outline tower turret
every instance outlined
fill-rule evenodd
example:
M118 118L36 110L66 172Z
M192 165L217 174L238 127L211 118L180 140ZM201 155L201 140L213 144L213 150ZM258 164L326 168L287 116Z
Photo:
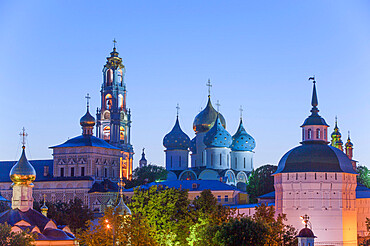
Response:
M335 147L343 151L343 141L341 139L341 134L337 124L337 116L335 119L335 125L333 133L331 135L331 146Z
M87 111L85 115L80 119L80 125L82 126L83 132L82 134L92 136L93 134L93 129L95 125L95 118L90 114L89 109L89 101L90 97L88 93L86 97L87 101Z
M142 151L142 157L139 162L139 166L140 168L147 165L147 161L145 157L145 151L144 153L145 148L143 148Z

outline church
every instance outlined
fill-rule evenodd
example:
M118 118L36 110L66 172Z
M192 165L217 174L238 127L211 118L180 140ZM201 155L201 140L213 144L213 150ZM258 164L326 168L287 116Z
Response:
M168 171L168 180L219 180L227 184L235 186L241 190L245 190L247 179L253 168L253 151L256 145L254 138L245 131L241 114L239 126L233 137L226 129L226 121L222 114L214 109L212 103L209 89L207 106L195 117L193 124L193 129L195 133L195 137L191 140L187 134L183 132L180 126L178 113L173 129L164 137L163 142L165 149L165 164ZM189 168L189 154L191 150L190 164ZM210 81L208 81L207 86L211 87Z
M36 172L38 178L34 183L33 196L35 200L42 201L45 195L46 200L54 202L58 201L67 202L76 197L80 199L93 210L98 213L103 211L104 207L112 204L117 200L118 184L119 178L131 179L134 153L130 138L131 126L131 111L127 108L126 99L125 67L114 44L114 48L103 67L103 80L101 88L101 107L97 109L96 119L91 115L89 105L89 95L87 95L87 107L85 115L79 120L82 128L82 135L72 138L61 144L50 147L53 151L53 159L45 160L34 160L30 161ZM11 181L8 174L15 161L0 161L0 191L3 197L10 200L12 196ZM95 127L97 136L92 133Z

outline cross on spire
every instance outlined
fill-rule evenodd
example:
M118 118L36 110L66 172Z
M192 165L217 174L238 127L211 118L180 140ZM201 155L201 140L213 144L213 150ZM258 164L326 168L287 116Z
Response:
M179 114L180 107L178 102L176 107L177 111L177 116L178 118Z
M114 37L113 44L114 44L114 48L116 48L116 44L117 42L115 38Z
M24 150L26 142L26 138L28 135L26 132L24 127L23 126L22 131L19 135L22 137L22 147Z
M313 80L314 85L316 83L315 76L315 75L311 77L310 76L308 80Z
M217 109L218 112L221 105L219 102L219 101L218 99L216 103Z
M208 97L210 97L211 93L211 89L212 85L210 81L210 79L208 79L208 81L206 85L208 88Z
M88 92L87 95L85 97L87 101L87 108L89 108L89 100L92 98L88 95L90 94Z

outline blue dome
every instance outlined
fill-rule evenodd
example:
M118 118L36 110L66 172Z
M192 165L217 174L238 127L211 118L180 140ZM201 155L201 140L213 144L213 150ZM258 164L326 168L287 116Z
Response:
M226 130L222 124L220 118L217 116L215 123L213 126L206 134L203 141L206 146L209 147L228 147L230 146L232 142L232 138L231 136Z
M246 131L243 125L242 119L241 118L238 130L232 138L232 143L230 147L232 151L251 151L255 148L256 144L254 138L246 132Z
M187 150L190 146L190 139L182 130L179 124L179 121L177 116L176 122L172 130L164 137L163 142L164 147L168 150L180 149Z
M190 145L190 149L194 155L195 153L196 155L196 137L194 137L191 141Z

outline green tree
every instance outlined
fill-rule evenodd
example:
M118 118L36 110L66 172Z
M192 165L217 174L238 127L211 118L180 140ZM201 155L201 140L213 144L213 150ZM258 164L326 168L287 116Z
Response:
M219 226L209 227L210 233L216 231L215 235L213 239L213 245L226 246L234 246L238 245L249 246L259 246L270 245L267 239L268 230L265 225L265 224L258 221L254 221L249 217L245 217L238 219L231 219L230 221L226 222Z
M87 228L86 222L93 219L93 212L86 206L83 203L79 198L74 198L76 199L71 200L67 203L58 201L54 203L50 202L46 202L46 206L48 207L48 212L47 217L55 220L58 225L68 225L73 232L76 232L77 229L83 229L83 230ZM34 202L34 209L41 211L41 207L43 203Z
M126 180L126 188L130 188L142 185L146 183L155 182L153 181L160 180L166 180L167 178L167 174L168 172L164 167L150 164L149 165L141 167L137 167L133 172L131 180Z
M259 205L261 206L256 207L256 211L253 216L253 220L259 223L264 224L268 231L266 237L269 243L268 245L275 246L285 245L286 246L295 246L298 244L296 236L297 232L293 226L289 225L285 225L284 223L287 219L285 214L282 215L280 214L275 217L275 208L272 206L267 206L264 204Z
M195 214L190 205L190 201L188 199L188 191L186 190L165 187L159 186L153 186L146 190L144 189L135 189L133 197L131 199L131 203L128 204L132 212L138 216L145 218L151 229L151 232L156 241L161 245L186 245L187 243L186 238L188 237L190 228L195 222Z
M29 246L33 245L35 235L33 234L28 234L28 231L22 231L18 233L12 232L11 230L11 226L6 223L4 224L0 224L0 245L5 246Z
M357 166L357 171L359 175L357 177L357 181L361 184L367 187L368 188L370 188L370 173L369 169L365 166Z
M250 201L250 203L256 203L257 201L257 197L268 193L274 191L274 179L272 175L277 170L277 166L267 164L260 167L255 170L253 170L248 180L246 190L249 195Z
M97 245L104 246L108 246L113 245L113 233L116 245L124 246L128 245L135 246L140 246L144 245L149 246L156 246L157 244L154 239L150 235L150 231L146 220L136 215L128 216L119 216L118 213L114 213L112 208L108 208L105 213L104 217L100 218L96 224L91 221L88 222L89 230L80 230L77 234L77 238L81 246L93 246Z

